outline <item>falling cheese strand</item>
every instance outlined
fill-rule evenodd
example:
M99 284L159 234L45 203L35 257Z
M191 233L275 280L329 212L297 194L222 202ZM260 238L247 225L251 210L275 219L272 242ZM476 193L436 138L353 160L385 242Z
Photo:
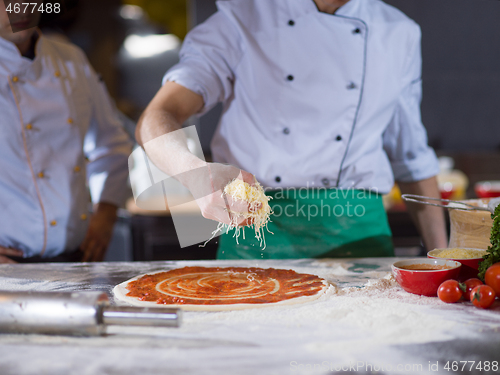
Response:
M268 202L271 197L266 196L262 187L257 181L254 186L253 186L239 179L235 179L224 188L224 194L231 197L234 201L241 201L248 202L249 206L249 211L242 214L238 213L239 217L243 217L251 222L255 232L256 239L260 241L260 245L265 247L265 241L263 227L267 228L267 224L272 213ZM237 227L236 236L238 237L239 233L237 223L232 223L232 227Z
M243 201L248 203L249 207L248 212L243 213L239 212L229 211L231 215L231 223L227 225L223 223L219 223L218 228L212 233L212 238L220 232L226 231L227 234L231 229L235 229L234 238L239 245L238 239L242 230L243 239L245 239L244 227L238 226L237 218L243 218L252 224L248 225L254 229L256 238L259 242L263 251L266 247L263 227L271 233L267 228L272 212L268 202L272 198L265 195L264 191L261 185L256 181L254 187L239 179L234 179L224 187L223 194L229 196L235 201Z

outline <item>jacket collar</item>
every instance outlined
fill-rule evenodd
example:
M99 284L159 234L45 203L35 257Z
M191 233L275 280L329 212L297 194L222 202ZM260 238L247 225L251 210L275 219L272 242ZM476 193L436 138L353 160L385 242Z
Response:
M35 58L32 60L22 56L15 44L0 37L0 75L18 75L20 76L27 72L30 68L33 68L39 65L44 49L44 38L41 32L37 28L38 39L35 46Z
M370 0L351 0L339 8L334 15L335 16L339 16L356 18L360 18L361 14L361 7ZM298 8L299 12L304 13L315 13L319 16L333 16L329 14L318 11L317 7L313 0L299 0L294 2Z

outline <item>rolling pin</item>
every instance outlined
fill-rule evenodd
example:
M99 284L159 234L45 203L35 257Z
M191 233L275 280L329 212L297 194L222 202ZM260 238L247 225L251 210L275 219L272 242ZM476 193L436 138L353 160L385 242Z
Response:
M94 336L106 334L106 325L160 326L165 327L179 327L181 318L181 310L173 308L145 308L130 306L111 306L106 293L102 292L22 292L0 291L0 332L9 333L30 333L85 336Z

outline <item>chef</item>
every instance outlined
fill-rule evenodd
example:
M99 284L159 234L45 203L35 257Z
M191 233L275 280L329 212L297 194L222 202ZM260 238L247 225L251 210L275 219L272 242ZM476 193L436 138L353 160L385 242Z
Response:
M131 150L131 143L118 120L117 113L105 89L81 51L73 45L53 41L43 36L35 27L27 28L37 23L38 14L7 13L4 2L0 1L0 242L0 263L19 261L101 261L111 237L118 207L127 197L126 183L128 176L127 160ZM86 186L87 176L94 208L92 215L89 210L90 196ZM25 30L12 33L11 24L14 28Z
M218 1L218 12L188 34L181 50L179 63L166 73L163 85L141 118L136 134L149 156L165 172L175 176L192 191L210 183L207 179L190 177L188 171L201 171L206 164L214 177L227 181L234 175L226 164L241 168L241 178L250 182L252 173L271 197L273 212L264 251L256 239L247 234L237 245L232 232L220 237L218 258L280 258L390 256L394 254L386 215L382 203L382 194L388 193L396 180L403 192L438 197L436 178L439 166L434 152L427 144L427 136L420 117L421 83L420 29L418 25L396 9L378 0L243 0ZM175 132L193 114L202 115L218 102L223 102L223 113L211 145L215 164L207 164L192 155L179 137L171 137L161 144L154 141ZM428 249L447 246L443 213L438 209L421 204L408 207ZM206 217L228 223L226 201L208 196L196 199Z

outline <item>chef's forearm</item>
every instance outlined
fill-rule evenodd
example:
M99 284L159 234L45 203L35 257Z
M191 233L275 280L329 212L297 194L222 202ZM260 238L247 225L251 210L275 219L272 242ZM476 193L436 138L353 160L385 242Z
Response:
M146 109L140 118L137 125L135 134L138 143L143 147L148 142L171 132L181 129L183 120L160 105L154 105L152 102Z
M169 113L161 109L151 109L145 113L141 119L138 139L145 140L142 145L147 155L159 169L171 176L178 176L187 171L203 166L205 163L190 152L187 144L187 140L178 121Z
M94 205L94 213L96 213L104 216L108 218L112 222L116 221L118 208L114 203L108 202L100 202Z
M148 156L159 169L172 176L178 176L188 171L198 168L203 167L206 163L191 153L188 148L184 132L180 131L182 124L192 115L198 112L203 105L203 99L197 94L173 82L166 82L142 115L137 125L136 134L137 141L145 150Z
M407 203L406 206L424 242L425 247L429 250L436 248L447 248L447 238L444 212L442 208L419 204ZM398 182L400 189L403 194L413 194L436 198L440 198L436 177L430 177L432 178L410 183Z

